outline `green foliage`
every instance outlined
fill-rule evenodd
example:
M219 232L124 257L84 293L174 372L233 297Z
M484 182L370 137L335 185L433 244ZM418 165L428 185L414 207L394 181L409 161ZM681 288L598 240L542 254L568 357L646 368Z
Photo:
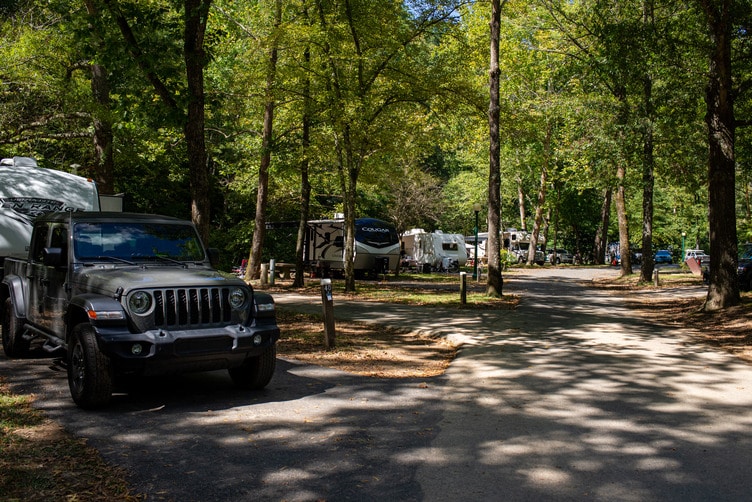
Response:
M329 217L345 208L348 175L358 179L353 191L355 214L393 220L401 229L416 227L472 234L474 223L473 203L481 203L481 230L485 229L488 180L488 4L483 2L411 2L350 2L350 11L339 1L283 1L282 26L274 29L273 0L236 1L214 0L206 40L206 137L211 173L212 233L209 244L220 248L227 268L247 257L253 232L265 100L273 96L276 105L267 219L274 222L299 220L301 168L305 160L311 173L311 218ZM588 254L598 225L602 190L614 184L615 165L628 164L626 186L633 242L641 236L642 180L640 171L643 134L650 125L655 133L654 248L678 245L682 231L695 246L707 243L707 149L704 117L705 29L698 12L685 2L654 3L656 23L645 26L641 1L510 0L504 4L501 48L502 220L504 227L521 226L519 190L526 210L526 225L530 229L543 167L548 168L548 196L543 206L549 241ZM180 118L163 104L127 49L111 11L101 4L93 17L77 2L11 0L0 7L0 156L32 155L43 165L87 173L95 159L91 126L96 116L114 124L115 190L126 194L126 209L191 217L189 169ZM187 99L182 52L182 3L169 0L132 0L116 3L145 51L142 59L180 100ZM737 133L739 237L752 241L752 135L741 127ZM740 62L739 119L747 121L752 106L748 91L752 73L746 32L740 30L734 53ZM263 257L292 262L296 229L269 231ZM103 109L92 97L89 66L93 61L106 68L110 87L110 109ZM274 41L279 48L274 86L266 92L268 51ZM652 76L654 113L647 114L641 97L644 75ZM749 17L748 2L737 2L740 24ZM304 143L303 116L311 125ZM617 235L612 217L611 239Z

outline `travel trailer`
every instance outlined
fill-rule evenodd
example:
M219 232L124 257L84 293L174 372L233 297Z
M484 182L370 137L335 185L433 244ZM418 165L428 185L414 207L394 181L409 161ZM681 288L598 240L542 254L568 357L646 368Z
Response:
M528 259L528 255L530 243L531 233L526 231L519 231L514 228L510 228L503 232L503 238L502 247L517 257L518 263L526 263ZM545 253L541 250L536 248L534 262L539 265L545 264ZM541 246L545 244L545 238L540 234L536 245Z
M360 218L355 220L355 238L354 267L356 275L383 273L396 269L399 260L400 248L398 236L393 224L373 218ZM308 221L304 249L304 260L309 268L322 276L344 271L345 230L344 218Z
M437 231L430 233L426 232L422 229L411 229L402 236L403 263L423 271L459 271L459 267L464 266L468 257L464 236L459 234L446 234L441 231Z
M35 159L28 157L15 157L0 160L0 237L0 264L8 256L24 256L30 243L33 219L43 214L58 211L100 211L100 206L97 188L93 180L61 171L38 167Z
M526 231L520 231L515 228L507 228L502 234L502 238L501 243L502 249L507 250L514 258L517 263L526 263L527 261L531 234ZM487 232L478 233L478 256L480 260L485 257L488 234ZM542 266L545 262L545 255L542 250L537 249L535 255L535 263ZM468 236L467 240L472 244L468 248L470 249L470 253L474 253L474 236ZM537 242L538 246L545 244L545 238L540 234Z

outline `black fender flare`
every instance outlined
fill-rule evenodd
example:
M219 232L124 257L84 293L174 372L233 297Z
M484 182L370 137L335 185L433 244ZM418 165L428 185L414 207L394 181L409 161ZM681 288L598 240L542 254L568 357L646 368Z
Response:
M11 298L14 308L16 316L20 319L26 319L26 298L24 292L24 279L17 275L8 275L2 279L3 289L0 299L4 302L6 298Z
M253 291L253 301L254 303L253 308L255 317L260 318L264 317L275 318L276 316L276 307L272 295L263 292ZM271 303L272 307L267 309L259 308L260 305L270 305Z
M121 326L127 326L128 322L127 314L120 302L111 297L89 293L74 296L69 303L66 315L66 323L71 331L75 325L85 321L90 323L93 327L102 326L110 327Z
M254 299L255 303L260 304L269 304L269 303L273 304L275 303L272 295L268 293L263 292L253 291Z

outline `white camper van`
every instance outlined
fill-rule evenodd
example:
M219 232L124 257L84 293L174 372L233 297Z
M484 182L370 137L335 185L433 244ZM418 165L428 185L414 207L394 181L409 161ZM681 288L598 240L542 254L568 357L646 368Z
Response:
M93 180L53 169L39 168L35 159L28 157L15 157L0 160L0 263L8 256L24 256L31 237L32 220L41 214L57 211L100 211L97 187Z
M456 271L467 262L468 255L464 236L460 234L447 234L438 230L429 234L422 229L413 229L406 232L402 238L402 243L406 261L420 270L427 271Z

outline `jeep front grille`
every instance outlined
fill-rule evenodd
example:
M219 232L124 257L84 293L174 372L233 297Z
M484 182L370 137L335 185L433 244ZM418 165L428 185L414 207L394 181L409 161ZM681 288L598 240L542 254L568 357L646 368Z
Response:
M231 308L228 301L229 293L229 288L190 288L188 289L164 289L154 290L155 305L154 316L155 327L174 328L202 325L221 325L231 322Z

